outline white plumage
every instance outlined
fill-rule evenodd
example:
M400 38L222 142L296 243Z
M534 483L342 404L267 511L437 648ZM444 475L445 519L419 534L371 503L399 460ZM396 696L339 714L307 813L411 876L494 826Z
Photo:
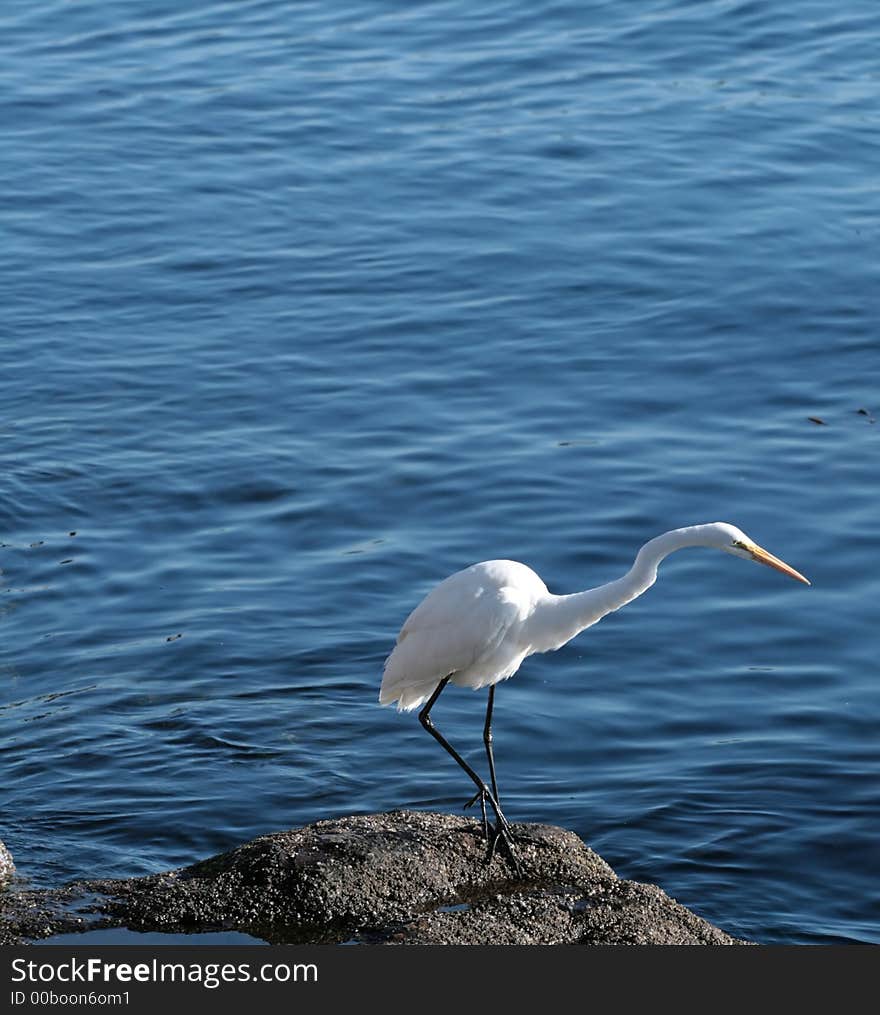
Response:
M487 839L486 804L490 805L497 819L488 854L492 856L500 840L518 871L520 866L514 852L511 830L499 807L492 746L491 721L495 684L515 674L526 656L559 648L586 628L643 593L655 582L659 563L671 552L687 547L708 546L767 565L809 585L805 577L761 547L730 523L717 522L671 530L647 542L639 551L631 568L623 577L595 589L564 596L551 594L540 577L526 565L512 560L493 560L476 564L450 575L433 589L408 617L385 664L379 699L382 705L396 703L403 712L423 706L419 716L421 723L465 771L477 788ZM492 784L492 791L436 728L428 713L447 682L472 688L490 687L483 733Z
M495 560L473 565L448 577L435 587L410 615L401 629L395 648L386 661L379 702L385 704L397 701L399 710L408 711L421 705L431 695L441 678L449 674L451 683L477 689L512 676L531 649L527 623L537 605L550 595L544 583L528 566L515 561Z
M528 566L512 560L494 560L475 564L442 580L409 615L398 636L396 646L386 661L379 699L382 705L397 702L400 711L410 711L425 702L443 678L449 675L450 683L477 689L511 677L527 655L558 648L606 615L644 592L655 581L659 562L672 551L691 546L709 546L764 563L805 582L801 575L757 545L735 526L719 522L673 530L651 540L642 547L630 571L621 579L581 593L559 597L550 593L542 579Z

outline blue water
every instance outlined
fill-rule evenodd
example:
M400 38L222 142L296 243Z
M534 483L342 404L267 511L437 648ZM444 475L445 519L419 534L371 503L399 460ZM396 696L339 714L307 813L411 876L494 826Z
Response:
M1 831L23 875L41 886L93 875L137 875L191 862L256 835L330 816L403 807L458 810L471 789L414 718L377 705L382 663L406 614L438 579L476 560L510 556L532 565L558 593L617 578L644 540L675 525L730 520L814 581L809 589L767 569L702 549L674 555L650 592L556 653L532 658L496 694L495 741L502 797L509 818L574 828L624 876L652 882L730 932L764 942L880 941L880 685L877 670L880 259L880 11L874 1L547 3L241 2L69 4L6 3L0 13L0 225L0 615ZM485 694L449 688L434 710L438 726L478 765Z

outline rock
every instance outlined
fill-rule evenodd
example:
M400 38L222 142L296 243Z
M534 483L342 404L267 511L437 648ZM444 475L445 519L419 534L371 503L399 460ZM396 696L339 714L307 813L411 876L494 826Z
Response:
M551 825L513 825L524 875L517 879L502 856L487 865L480 823L474 819L434 813L399 811L320 821L300 829L264 835L233 850L181 869L146 877L75 882L62 889L14 893L0 897L0 941L30 940L69 930L116 926L169 933L237 930L273 943L602 944L617 943L742 944L672 900L658 887L622 880L573 833Z
M0 888L4 887L11 879L15 869L12 857L4 843L0 840Z

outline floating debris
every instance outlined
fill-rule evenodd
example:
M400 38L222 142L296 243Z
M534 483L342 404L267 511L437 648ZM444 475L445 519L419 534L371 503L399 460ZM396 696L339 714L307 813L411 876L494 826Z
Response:
M182 638L182 632L174 635L168 636L166 638L166 642L171 642Z
M820 425L828 425L825 420L817 416L808 416L807 419L815 424Z

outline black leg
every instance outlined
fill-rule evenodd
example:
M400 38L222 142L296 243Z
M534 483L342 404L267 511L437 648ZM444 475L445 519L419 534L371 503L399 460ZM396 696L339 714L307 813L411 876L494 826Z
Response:
M498 794L492 745L493 741L491 722L494 700L495 685L490 685L488 695L486 716L483 736L488 762L492 786L492 792L496 802L500 803L500 799ZM488 831L485 798L481 792L477 792L464 806L465 809L469 808L479 799L481 804L484 834L488 842Z
M504 847L518 876L522 875L522 869L513 848L513 842L509 824L501 811L496 799L489 790L485 783L435 727L429 713L440 694L449 681L449 676L445 676L441 681L419 714L419 720L422 725L442 746L468 775L477 787L478 792L475 799L479 798L484 808L487 801L495 814L496 822L487 858L490 863L500 840ZM488 724L490 716L486 718Z
M491 727L491 723L494 700L495 685L491 685L489 688L487 708L484 729L484 740L488 761L493 794L497 803L500 803L500 798L498 793L493 752L492 746L493 742L493 737Z

